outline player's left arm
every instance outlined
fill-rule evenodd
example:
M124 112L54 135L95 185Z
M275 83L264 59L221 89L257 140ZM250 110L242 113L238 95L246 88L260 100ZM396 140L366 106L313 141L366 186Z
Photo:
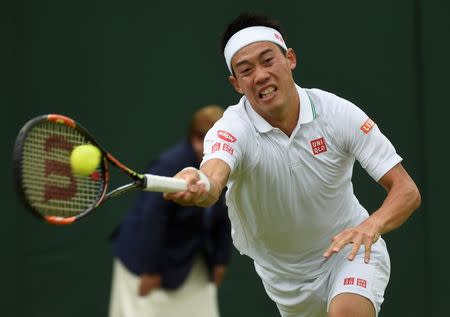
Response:
M376 242L381 235L397 228L405 222L409 217L419 206L421 202L421 198L420 193L415 183L400 163L399 163L392 168L379 180L379 184L387 191L387 196L380 207L374 212L364 221L356 227L346 229L334 237L330 246L324 253L324 257L327 258L333 254L339 252L346 244L352 244L352 250L348 257L349 260L353 260L362 245L365 249L365 262L369 263L372 244Z

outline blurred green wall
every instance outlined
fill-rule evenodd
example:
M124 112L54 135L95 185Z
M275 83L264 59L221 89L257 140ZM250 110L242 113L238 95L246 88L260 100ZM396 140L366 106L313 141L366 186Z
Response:
M77 119L111 152L137 170L144 168L149 160L183 136L188 119L193 110L208 103L233 104L239 97L228 84L226 67L218 52L219 36L226 24L242 10L252 10L278 18L286 31L288 45L296 50L299 63L294 75L300 85L328 90L352 101L365 110L391 140L404 160L404 165L419 185L423 195L423 205L402 228L385 235L391 255L392 272L381 316L444 316L448 310L445 305L449 295L447 267L449 261L447 228L450 216L446 195L449 172L447 161L449 103L447 96L450 72L449 2L436 0L394 1L281 1L274 5L273 1L181 2L155 1L21 1L3 0L0 5L1 73L0 101L3 111L1 130L3 176L1 182L3 207L2 227L0 234L2 245L0 304L3 316L93 316L106 316L111 272L111 257L107 237L126 211L135 195L128 195L106 204L84 221L69 227L51 227L30 217L15 196L11 168L11 155L15 136L24 122L36 115L46 113L62 113ZM277 316L275 305L267 298L249 259L236 253L220 294L221 316ZM355 190L361 202L371 211L383 200L383 191L358 165L355 169ZM120 175L113 175L113 183L123 180Z

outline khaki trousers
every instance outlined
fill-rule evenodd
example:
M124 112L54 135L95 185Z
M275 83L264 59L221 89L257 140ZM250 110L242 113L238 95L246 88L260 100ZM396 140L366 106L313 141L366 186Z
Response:
M217 288L208 278L207 268L201 259L197 260L184 284L178 289L169 291L162 289L153 290L149 295L142 297L138 295L138 290L140 278L128 271L119 259L114 259L112 285L109 312L109 317L219 317L217 294Z

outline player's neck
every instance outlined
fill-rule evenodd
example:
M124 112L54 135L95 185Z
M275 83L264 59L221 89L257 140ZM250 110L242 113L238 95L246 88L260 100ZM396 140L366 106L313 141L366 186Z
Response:
M300 104L298 96L297 98L292 98L290 102L286 106L282 108L282 110L276 113L271 115L270 118L265 118L273 127L277 128L284 132L289 138L297 125L298 120L300 111Z

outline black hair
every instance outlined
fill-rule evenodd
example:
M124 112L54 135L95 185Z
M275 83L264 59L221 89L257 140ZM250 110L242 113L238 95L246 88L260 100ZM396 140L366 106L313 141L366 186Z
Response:
M223 33L221 38L220 47L220 53L223 55L225 47L228 41L234 34L243 29L248 27L257 26L266 26L275 29L285 38L281 27L278 21L262 15L258 15L254 13L247 12L243 12L229 24Z

